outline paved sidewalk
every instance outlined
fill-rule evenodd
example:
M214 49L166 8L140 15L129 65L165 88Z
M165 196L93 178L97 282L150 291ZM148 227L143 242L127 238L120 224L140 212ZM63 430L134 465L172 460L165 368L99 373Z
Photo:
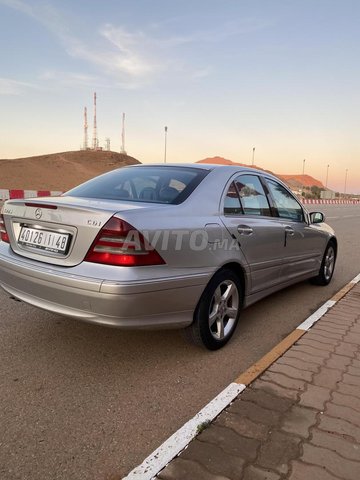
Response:
M276 480L280 479L301 480L360 480L360 285L357 285L342 299L281 357L274 363L237 398L212 424L196 437L183 452L158 474L157 478L163 480Z

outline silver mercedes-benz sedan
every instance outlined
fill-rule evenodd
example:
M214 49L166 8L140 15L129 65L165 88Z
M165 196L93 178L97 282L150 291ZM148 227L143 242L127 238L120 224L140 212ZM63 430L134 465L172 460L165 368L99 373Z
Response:
M319 285L328 285L333 275L337 251L337 241L332 229L324 223L324 215L319 212L309 213L279 179L265 172L241 167L199 164L166 165L162 164L124 167L97 177L57 197L7 201L2 208L0 218L0 286L13 298L55 313L94 323L124 328L157 328L184 327L189 339L212 350L220 348L230 339L237 325L241 309L270 294L293 283L308 279Z

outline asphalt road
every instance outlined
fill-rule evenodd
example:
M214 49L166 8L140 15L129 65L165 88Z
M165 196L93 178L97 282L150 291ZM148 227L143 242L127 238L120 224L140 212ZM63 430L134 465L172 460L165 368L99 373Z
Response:
M273 295L244 311L235 336L225 349L211 353L186 343L178 331L156 332L126 332L84 324L41 311L9 299L0 291L0 479L5 480L91 480L118 480L138 464L170 435L198 411L244 370L268 351L360 271L360 206L330 206L314 205L312 210L321 210L327 214L328 222L336 229L340 246L338 261L334 279L329 287L316 287L305 282Z

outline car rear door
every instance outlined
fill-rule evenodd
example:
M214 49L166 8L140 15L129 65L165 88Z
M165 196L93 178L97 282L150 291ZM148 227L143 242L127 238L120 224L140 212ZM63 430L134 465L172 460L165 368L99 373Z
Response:
M224 199L221 219L233 238L237 240L250 269L251 279L250 294L260 292L283 282L282 273L284 250L284 227L281 221L272 215L272 211L264 187L261 182L259 176L251 174L242 174L234 177L227 189Z

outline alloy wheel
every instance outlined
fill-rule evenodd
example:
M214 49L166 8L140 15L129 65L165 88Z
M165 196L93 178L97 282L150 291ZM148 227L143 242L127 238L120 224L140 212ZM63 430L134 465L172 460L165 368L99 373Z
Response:
M333 247L331 246L330 245L326 253L324 261L324 276L327 281L330 279L333 273L335 262L335 252Z
M224 280L217 287L210 303L209 316L209 326L211 335L217 340L222 340L231 332L233 327L236 322L239 306L239 293L236 284L231 280Z

